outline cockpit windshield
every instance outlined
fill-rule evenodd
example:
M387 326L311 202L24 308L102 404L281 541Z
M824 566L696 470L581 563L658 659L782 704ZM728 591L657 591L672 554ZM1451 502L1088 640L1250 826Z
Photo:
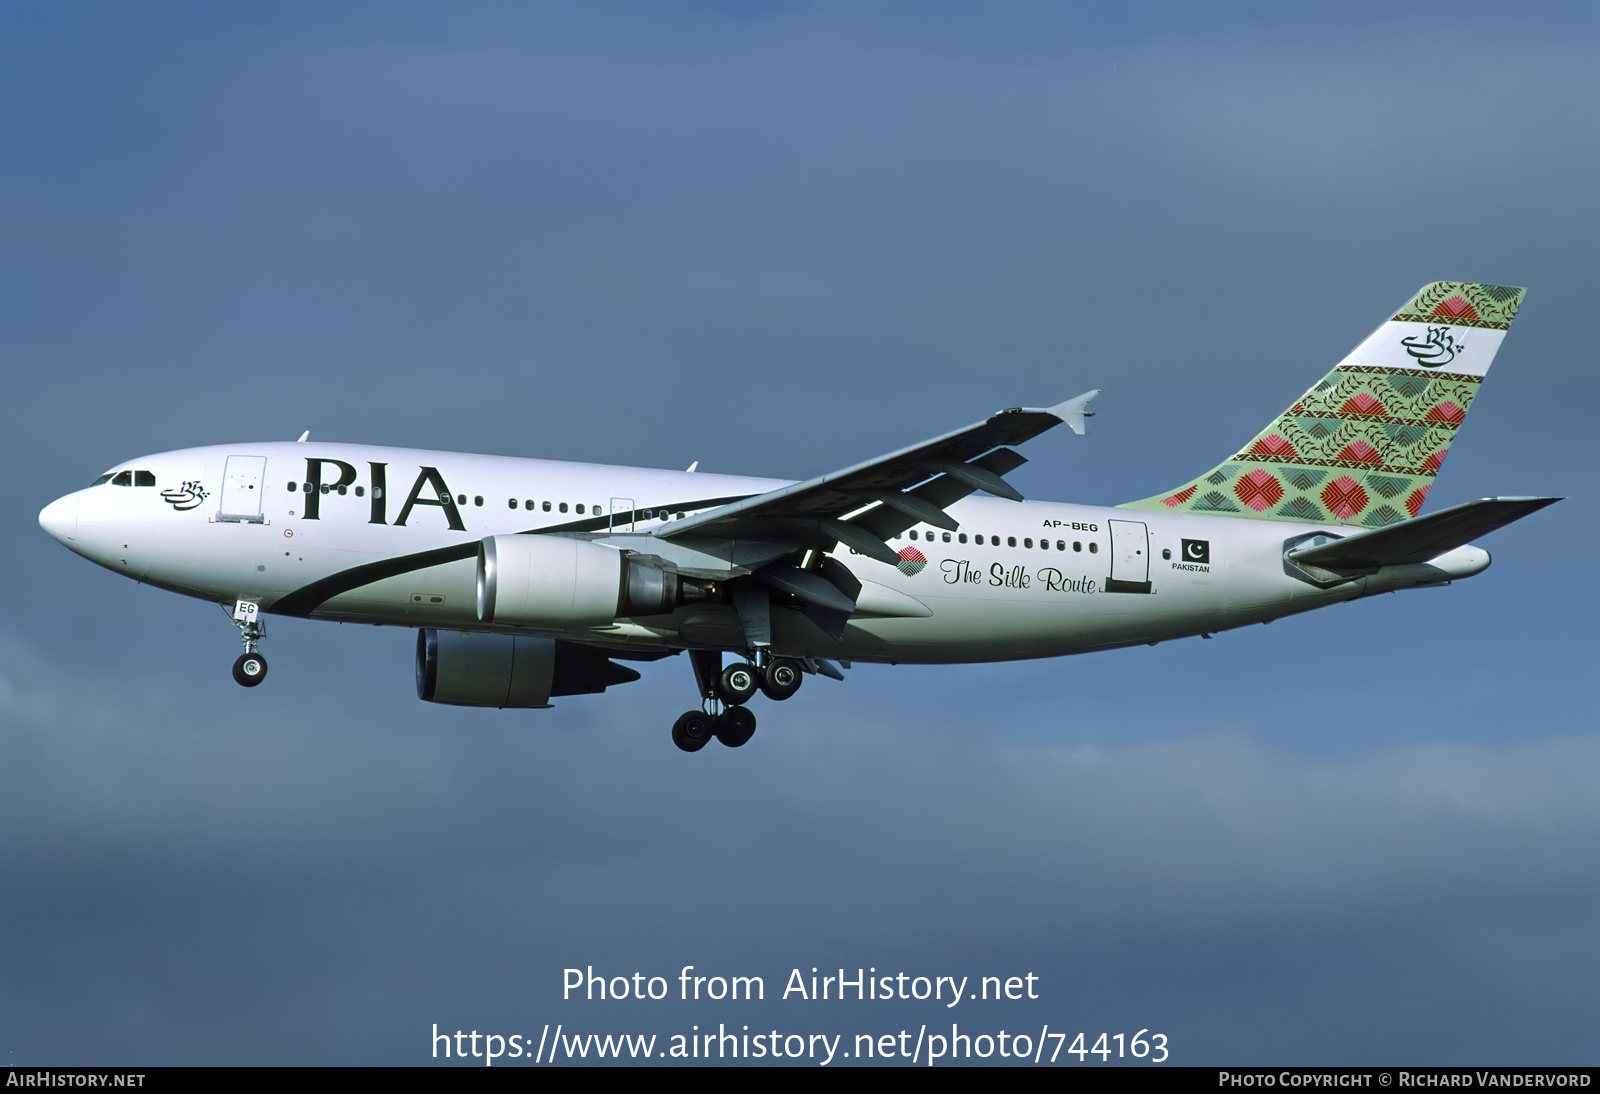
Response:
M108 482L117 486L154 487L157 479L152 471L128 469L113 473L106 473L92 483L91 487L101 485Z

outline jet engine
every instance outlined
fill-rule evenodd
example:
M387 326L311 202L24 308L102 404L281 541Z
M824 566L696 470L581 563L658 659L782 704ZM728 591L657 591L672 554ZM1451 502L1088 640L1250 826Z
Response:
M651 615L669 612L681 603L705 598L704 590L681 581L677 574L646 566L622 551L565 536L508 535L485 538L480 544L477 572L477 616L484 623L557 629L605 626L620 616Z
M453 705L505 708L547 707L552 696L600 693L608 687L640 679L637 671L612 661L600 650L547 638L426 629L419 631L416 660L416 684L420 700Z

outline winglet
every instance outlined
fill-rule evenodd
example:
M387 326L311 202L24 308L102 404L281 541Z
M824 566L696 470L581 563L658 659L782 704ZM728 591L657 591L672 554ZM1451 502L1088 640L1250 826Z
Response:
M1101 393L1101 389L1094 389L1075 398L1050 407L1030 411L1037 413L1046 413L1054 416L1071 428L1075 434L1084 435L1086 431L1086 418L1094 415L1086 409L1091 401Z

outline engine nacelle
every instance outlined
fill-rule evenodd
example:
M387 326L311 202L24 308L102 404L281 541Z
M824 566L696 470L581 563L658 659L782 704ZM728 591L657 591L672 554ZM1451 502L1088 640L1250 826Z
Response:
M419 631L416 661L416 682L419 699L444 704L504 708L548 707L550 697L603 692L607 687L640 679L637 671L611 661L602 651L547 638L427 629Z
M645 566L630 559L624 552L587 541L560 536L510 535L485 538L480 545L477 572L477 616L481 622L552 629L606 626L620 616L659 614L672 611L680 602L705 596L701 589L683 584L677 574Z

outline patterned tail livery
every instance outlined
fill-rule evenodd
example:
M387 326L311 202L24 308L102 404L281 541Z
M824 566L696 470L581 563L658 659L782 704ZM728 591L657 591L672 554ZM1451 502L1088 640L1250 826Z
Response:
M1416 516L1524 295L1525 288L1437 281L1429 285L1238 453L1212 471L1173 491L1122 506L1131 509L1191 512L1271 520L1380 526Z

